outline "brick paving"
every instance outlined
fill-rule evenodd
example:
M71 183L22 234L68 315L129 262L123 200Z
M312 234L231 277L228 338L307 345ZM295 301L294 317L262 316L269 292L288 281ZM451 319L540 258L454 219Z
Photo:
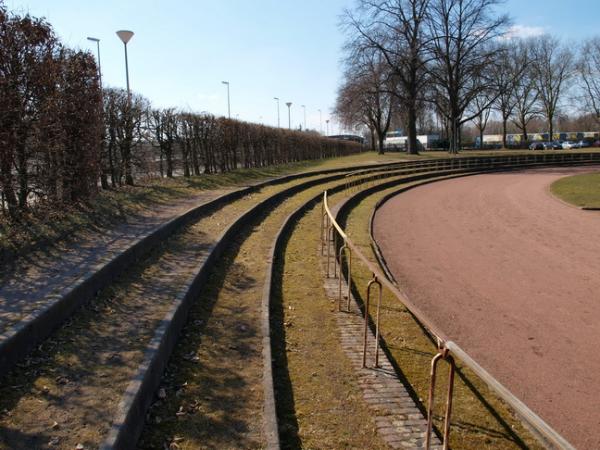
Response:
M337 312L337 305L339 294L339 279L333 277L333 262L330 279L326 277L326 256L322 261L325 289L328 297L336 306L336 317L340 332L340 342L358 377L358 382L363 394L363 398L373 412L373 417L379 434L390 447L396 449L425 449L427 422L404 385L397 376L390 362L383 352L379 349L379 368L374 368L375 352L375 337L370 328L367 334L367 368L362 368L364 331L364 320L356 301L352 296L350 312ZM431 449L442 449L441 443L436 435L432 434ZM347 285L343 279L342 292L347 292ZM348 301L344 294L344 304Z

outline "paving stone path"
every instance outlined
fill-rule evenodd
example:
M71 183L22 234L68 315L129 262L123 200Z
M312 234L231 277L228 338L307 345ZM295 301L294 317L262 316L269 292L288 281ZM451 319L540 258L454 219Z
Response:
M379 350L379 368L374 368L375 348L375 337L369 328L367 335L367 368L362 368L364 333L364 320L356 300L352 295L350 312L335 312L340 331L340 342L353 367L359 378L359 383L365 401L373 412L373 417L379 434L390 447L396 449L425 449L425 439L427 427L427 421L417 406L404 385L397 376L389 360L383 352ZM324 285L328 298L337 304L339 293L339 279L332 276L327 279L326 270L323 270L325 280ZM440 441L433 433L431 449L437 450L442 448ZM342 292L347 292L347 285L343 279L342 286ZM326 268L326 256L322 261L322 267Z

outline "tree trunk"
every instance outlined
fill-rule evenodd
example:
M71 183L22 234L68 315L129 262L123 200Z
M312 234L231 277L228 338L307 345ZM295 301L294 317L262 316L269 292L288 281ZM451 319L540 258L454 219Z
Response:
M17 162L18 192L18 203L20 208L26 208L27 206L28 187L29 182L26 151L24 137L19 137L19 141L16 146L17 150L16 155Z
M376 142L375 133L373 129L371 128L369 129L370 133L371 144L371 148L374 152L376 149Z
M484 147L484 140L483 142L484 135L484 131L483 126L481 126L479 127L480 149L483 149Z
M417 114L415 105L408 105L408 116L407 120L408 122L407 131L408 149L408 153L416 155L419 151L417 140L417 129L416 125L417 119Z
M503 148L507 148L507 118L505 117L503 117L503 134L502 138Z
M0 182L2 186L2 190L6 204L8 208L9 213L13 218L16 214L17 204L17 199L12 184L11 162L4 153L0 161ZM1 151L8 153L8 147Z
M384 133L378 133L378 154L383 155L385 152L384 145L384 141L385 137Z
M168 179L173 177L173 167L172 152L172 148L170 142L165 149L166 161L166 171Z

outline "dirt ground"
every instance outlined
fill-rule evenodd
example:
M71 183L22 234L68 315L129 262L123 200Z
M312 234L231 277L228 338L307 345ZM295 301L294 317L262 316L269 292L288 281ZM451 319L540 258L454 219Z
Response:
M600 411L597 393L600 389L600 361L593 355L600 344L600 305L598 301L600 261L600 212L583 211L559 201L550 194L548 187L556 179L573 174L600 170L588 167L541 169L512 173L481 175L440 182L420 187L391 199L377 214L374 232L390 268L404 290L447 334L523 401L579 449L600 448Z

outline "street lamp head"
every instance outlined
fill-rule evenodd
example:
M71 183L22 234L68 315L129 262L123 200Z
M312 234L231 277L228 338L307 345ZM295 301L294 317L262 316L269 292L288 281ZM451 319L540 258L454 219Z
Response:
M126 30L120 30L116 32L116 33L121 40L125 45L130 41L134 34L132 31Z
M287 108L291 107L292 103L293 102L286 102L286 105L289 107Z
M279 98L278 97L274 97L274 101L275 100L279 101Z
M306 106L305 105L301 105L302 108L306 108Z
M229 85L229 82L227 81L222 81L222 84L227 85Z
M96 43L100 41L100 39L92 37L87 37L87 40L94 42L96 42Z

